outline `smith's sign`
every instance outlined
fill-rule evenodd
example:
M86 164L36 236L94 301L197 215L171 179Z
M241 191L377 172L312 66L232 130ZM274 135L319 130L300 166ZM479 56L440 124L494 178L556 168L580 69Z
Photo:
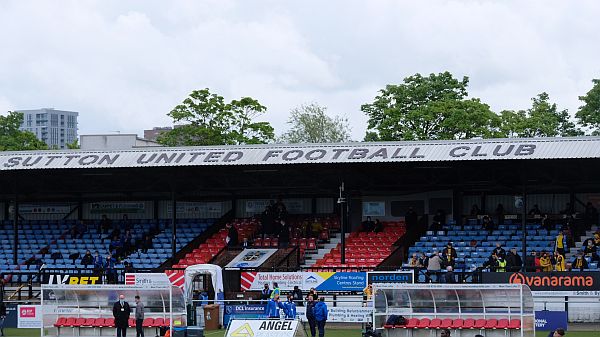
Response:
M345 145L269 146L209 148L205 147L189 148L175 148L155 149L143 151L136 150L113 152L80 151L62 152L52 152L6 153L0 156L0 170L56 168L94 168L127 167L186 166L230 165L254 165L300 163L398 162L417 161L448 161L459 160L492 159L545 158L557 155L557 146L541 142L518 143L514 142L452 143L400 143L396 144L362 143ZM600 141L596 144L590 141L583 144L597 145L600 149ZM557 144L569 145L567 140ZM570 151L561 151L570 155Z

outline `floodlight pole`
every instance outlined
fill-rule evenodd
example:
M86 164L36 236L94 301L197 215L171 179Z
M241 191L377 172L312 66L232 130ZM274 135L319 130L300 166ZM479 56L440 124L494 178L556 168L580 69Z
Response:
M340 204L340 211L341 239L341 264L345 264L345 233L347 218L347 201L345 195L345 185L343 180L339 188L339 193L338 204Z

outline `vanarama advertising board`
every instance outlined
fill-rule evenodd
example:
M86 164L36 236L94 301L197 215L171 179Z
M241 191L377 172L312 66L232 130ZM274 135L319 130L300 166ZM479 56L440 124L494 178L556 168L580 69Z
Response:
M600 274L596 272L524 272L517 272L513 273L483 273L483 283L490 283L527 284L530 288L534 296L598 296L600 292Z
M293 337L298 329L298 321L292 320L232 320L227 332L226 337Z

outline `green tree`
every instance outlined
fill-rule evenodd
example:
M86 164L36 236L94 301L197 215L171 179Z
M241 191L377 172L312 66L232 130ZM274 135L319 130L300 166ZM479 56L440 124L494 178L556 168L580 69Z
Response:
M280 141L287 143L322 143L345 142L350 141L350 128L348 120L338 116L332 117L328 116L326 112L327 108L314 103L306 105L302 105L291 110L288 122L290 129L281 136Z
M532 107L524 111L504 111L501 115L502 119L502 125L501 130L510 136L527 137L553 137L560 136L562 137L583 135L583 133L571 119L567 110L559 110L556 103L551 103L548 93L543 92L532 99Z
M223 97L212 93L207 89L193 91L182 103L178 105L168 114L173 120L174 124L183 124L163 133L158 138L159 143L169 146L223 145L254 144L266 143L274 140L274 128L267 122L258 122L254 119L266 112L267 108L254 99L246 97L226 103Z
M67 143L66 145L68 149L80 149L80 146L78 142L78 139L76 139L71 143Z
M369 141L378 140L384 141L403 140L450 139L459 139L477 137L495 137L502 136L499 132L499 119L488 107L477 99L466 100L467 95L468 77L463 77L461 81L448 72L436 74L431 74L426 77L418 74L405 78L402 84L396 85L387 85L375 98L373 103L362 105L361 110L369 117L367 134L365 140Z
M575 116L581 125L588 127L592 129L592 134L596 136L600 136L600 79L592 79L593 85L591 90L587 92L585 96L579 96L579 100L583 101L584 105L580 107L578 111Z
M0 116L0 151L40 150L45 150L49 148L44 142L40 140L32 133L28 131L21 131L19 129L23 122L23 114L18 112L10 111L6 116Z

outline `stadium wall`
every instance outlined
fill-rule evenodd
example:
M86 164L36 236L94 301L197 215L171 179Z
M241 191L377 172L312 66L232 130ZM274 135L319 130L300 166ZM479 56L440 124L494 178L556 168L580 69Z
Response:
M439 191L435 191L422 193L393 196L387 196L367 195L362 197L362 202L385 202L385 214L377 216L373 215L370 217L379 219L383 221L390 220L396 220L403 218L409 207L413 207L419 215L428 214L433 216L438 208L442 208L446 211L447 219L452 219L453 199L452 201L453 194L451 190L443 190ZM367 217L363 210L363 218Z
M536 203L542 211L552 214L557 214L564 209L566 205L570 200L569 194L529 194L527 197L528 212ZM507 214L518 214L522 212L515 207L515 200L513 195L487 195L486 198L485 212L488 214L494 214L498 204L502 204ZM463 197L463 206L462 208L463 214L470 214L471 208L474 204L481 208L481 195L467 195Z

